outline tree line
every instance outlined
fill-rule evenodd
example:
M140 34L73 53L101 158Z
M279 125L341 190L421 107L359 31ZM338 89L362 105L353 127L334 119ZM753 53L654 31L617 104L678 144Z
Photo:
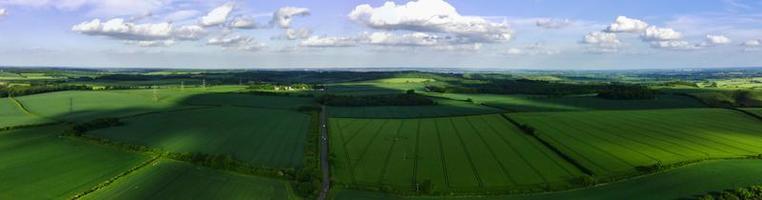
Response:
M318 102L324 105L333 106L345 106L349 107L370 106L409 106L430 105L434 105L437 103L426 96L417 94L411 90L403 94L377 95L352 96L348 95L324 95L317 98Z

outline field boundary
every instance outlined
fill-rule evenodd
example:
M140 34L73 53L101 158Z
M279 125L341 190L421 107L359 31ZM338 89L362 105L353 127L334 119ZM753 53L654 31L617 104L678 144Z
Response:
M97 191L100 189L107 187L119 179L126 176L147 166L153 163L155 163L163 156L159 155L157 155L152 158L138 165L107 180L99 184L94 186L88 190L78 194L70 198L71 200L75 200L80 199L85 196L92 193Z
M518 128L524 133L530 136L538 141L546 147L555 153L560 157L579 169L582 172L587 175L592 176L594 175L593 171L583 165L574 159L570 156L564 153L559 149L552 145L548 142L536 135L536 133L528 131L527 128L520 128L528 126L519 123L513 119L504 114L501 114L502 118L508 121L513 125ZM533 130L535 128L530 128Z
M456 136L458 137L459 143L463 149L464 152L473 172L476 180L477 180L479 187L483 187L483 182L479 174L479 172L475 165L471 156L471 154L467 146L463 140L463 138L460 133L460 132L452 119L450 117L449 121L452 126Z

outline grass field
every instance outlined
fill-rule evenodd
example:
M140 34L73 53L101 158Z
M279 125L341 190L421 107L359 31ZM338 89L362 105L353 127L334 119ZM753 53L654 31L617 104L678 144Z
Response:
M289 168L301 165L307 128L310 116L293 111L234 107L220 107L192 110L169 112L140 116L123 120L124 126L98 130L88 133L95 136L107 138L117 141L140 144L175 152L200 152L210 154L232 155L238 159L269 167L278 167Z
M24 112L18 105L8 98L0 98L0 128L14 126L23 125L44 123L49 121Z
M598 110L625 110L648 109L679 108L690 108L705 107L701 103L689 97L669 95L662 95L653 100L610 100L599 98L592 96L577 96L559 97L553 98L536 96L520 95L503 95L481 94L474 94L428 93L426 94L460 100L471 99L476 103L505 109L510 111L527 112L558 111L575 111Z
M438 105L426 106L383 106L361 107L329 107L329 113L331 117L348 118L411 118L432 117L455 116L472 115L496 113L502 112L501 110L468 102L449 100L436 100Z
M671 109L669 110L611 111L540 113L518 113L509 115L522 123L526 123L537 129L539 136L558 148L592 171L598 176L615 176L619 174L634 172L636 166L652 165L657 163L668 164L683 161L722 157L733 157L762 154L762 123L740 112L723 109Z
M290 109L294 109L300 107L314 104L313 98L305 97L279 96L264 96L248 94L224 93L211 93L213 94L196 95L183 100L183 104L198 105L230 105L254 107L267 108Z
M401 93L407 90L423 91L426 84L431 84L436 81L432 79L422 78L387 78L385 79L381 79L368 81L347 83L329 84L327 85L327 92L334 94L349 95L367 95L380 94Z
M88 195L84 199L299 199L292 193L288 182L258 177L234 174L196 166L182 162L167 160L159 160L158 162L145 167L122 178L108 186Z
M484 115L465 117L416 119L358 119L332 118L330 122L332 153L335 157L332 169L335 180L342 184L368 186L390 186L403 191L415 191L415 184L423 182L427 180L431 181L435 192L470 191L489 191L489 189L508 189L523 186L566 184L569 178L581 175L577 169L565 162L536 141L522 133L499 115Z
M754 114L758 116L762 117L762 108L745 108L745 110L749 111Z
M117 117L164 109L181 107L180 103L193 96L206 95L205 92L217 92L234 91L242 88L238 86L226 86L224 87L213 87L206 90L199 88L189 88L182 90L175 88L156 89L156 96L153 89L121 90L97 91L67 91L47 93L20 97L16 98L28 109L33 113L46 117L62 120L72 120L77 121L90 120L95 118L110 117Z
M45 127L0 132L0 173L0 199L64 199L89 189L147 160L146 157L113 149L76 141L66 138L61 138L57 136L64 128L60 126L49 126Z
M694 199L696 195L701 195L713 191L718 192L722 190L753 185L762 184L762 160L722 160L718 161L708 161L675 169L662 173L592 188L564 192L530 195L496 196L448 197L444 196L434 197L414 197L406 198L370 192L337 189L333 199L340 200L401 199L412 199L419 200L440 199L463 200L467 199L476 200L484 199L503 200L583 199L588 200L605 200L616 199L651 200Z

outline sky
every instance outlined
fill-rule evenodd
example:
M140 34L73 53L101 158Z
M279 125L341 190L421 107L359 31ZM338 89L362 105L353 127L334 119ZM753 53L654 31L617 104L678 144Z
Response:
M177 68L296 68L363 67L468 68L515 69L658 69L762 66L762 0L461 0L347 0L325 1L303 0L0 0L0 66L33 66Z

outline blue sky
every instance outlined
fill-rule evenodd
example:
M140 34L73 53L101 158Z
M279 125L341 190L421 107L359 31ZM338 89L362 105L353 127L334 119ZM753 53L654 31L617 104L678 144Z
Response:
M400 0L396 1L362 0L327 1L293 0L286 1L192 0L0 0L0 66L151 67L186 68L275 68L298 67L442 67L526 69L610 69L762 66L762 0L534 0Z

